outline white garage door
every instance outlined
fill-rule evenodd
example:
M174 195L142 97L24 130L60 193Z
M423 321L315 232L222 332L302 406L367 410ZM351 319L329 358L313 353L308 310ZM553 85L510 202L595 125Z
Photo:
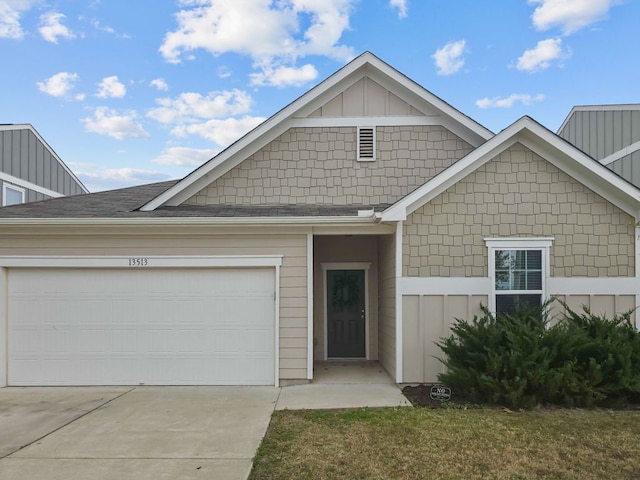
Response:
M111 269L14 269L9 269L8 292L8 339L8 385L274 385L275 277L274 268L236 269L159 269L135 270Z

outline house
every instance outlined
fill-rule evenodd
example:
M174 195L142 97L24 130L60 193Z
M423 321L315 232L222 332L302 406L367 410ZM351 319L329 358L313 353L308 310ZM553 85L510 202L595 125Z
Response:
M573 108L559 129L558 135L570 142L636 186L640 188L640 104L625 104L621 105L607 105L577 106Z
M1 206L13 205L59 197L65 195L74 195L88 193L87 189L37 132L34 127L28 124L9 125L0 125L0 182L2 190Z
M471 318L483 305L502 312L521 302L538 302L555 295L576 308L582 305L609 315L639 306L639 249L640 190L531 118L525 116L495 135L370 53L364 53L181 180L0 208L0 295L7 308L0 311L0 332L7 332L0 345L0 380L7 385L97 385L128 384L281 385L314 380L314 361L339 358L376 360L398 383L433 381L442 369L434 342L448 333L454 318Z

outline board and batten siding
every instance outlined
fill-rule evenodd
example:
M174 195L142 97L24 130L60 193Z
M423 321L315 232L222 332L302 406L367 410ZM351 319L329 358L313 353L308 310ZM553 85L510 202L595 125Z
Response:
M73 195L85 193L82 188L51 152L36 136L29 128L16 128L14 129L0 131L0 171L18 178L64 195ZM36 196L27 194L25 201L41 200Z
M377 127L377 160L370 162L357 162L356 127L300 127L292 128L186 201L185 204L270 205L303 204L322 205L390 205L417 188L472 150L470 145L441 126L393 126Z
M395 235L383 235L378 237L378 272L379 278L378 283L379 287L378 294L378 316L379 320L378 331L379 340L378 345L378 357L381 365L395 380L396 376L396 239Z
M69 230L67 234L59 233L55 235L19 235L3 236L0 228L0 256L166 256L283 255L280 271L280 349L279 353L280 379L307 379L307 239L306 235L253 235L235 234L221 235L203 234L186 236L182 234L126 235L105 234L101 235L87 235L86 230Z
M635 238L634 219L527 148L516 144L485 164L437 197L411 214L404 223L403 244L403 277L486 277L488 273L488 252L484 239L492 237L554 237L551 249L551 277L635 277Z

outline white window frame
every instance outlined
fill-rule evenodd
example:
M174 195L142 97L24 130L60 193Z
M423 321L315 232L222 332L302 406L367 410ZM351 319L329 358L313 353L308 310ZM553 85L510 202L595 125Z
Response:
M542 252L541 266L542 268L542 280L541 297L543 304L547 299L547 280L550 274L550 250L554 240L551 236L542 238L485 238L485 243L488 248L488 269L491 286L490 296L488 300L488 308L494 315L496 312L496 279L495 256L496 251L503 250L537 250ZM509 290L508 294L530 294L540 291L520 290ZM508 291L500 291L505 294Z
M2 198L2 206L7 206L6 200L7 194L7 190L11 189L21 194L22 200L20 203L11 205L16 205L25 203L26 192L25 189L12 184L7 183L3 183Z
M358 126L357 129L356 143L357 145L357 162L375 162L377 158L377 135L376 137L377 130L376 126ZM372 130L373 153L373 157L361 157L361 130L363 129Z

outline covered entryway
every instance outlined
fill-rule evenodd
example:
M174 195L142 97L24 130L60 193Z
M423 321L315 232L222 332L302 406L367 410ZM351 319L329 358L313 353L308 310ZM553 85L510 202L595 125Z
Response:
M44 385L270 385L275 384L276 273L275 268L150 268L146 269L98 268L9 268L7 277L8 291L8 384L13 386Z

